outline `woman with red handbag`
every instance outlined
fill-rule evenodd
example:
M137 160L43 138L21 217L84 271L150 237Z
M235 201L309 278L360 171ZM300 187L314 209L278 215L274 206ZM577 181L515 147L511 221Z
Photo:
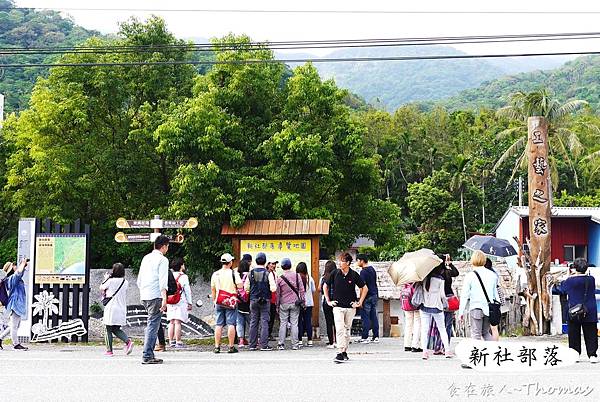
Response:
M445 311L445 325L449 340L451 338L453 321L454 321L454 312L458 310L459 304L459 299L454 293L452 286L453 277L459 277L459 271L452 263L450 255L446 254L444 259L446 268L443 272L445 283L445 292L448 299L448 307Z
M444 310L445 330L448 336L448 340L450 341L452 333L452 328L454 320L454 312L459 308L459 299L454 293L452 286L453 278L458 276L459 272L456 267L452 264L450 254L445 255L438 255L438 257L445 261L439 265L444 281L444 291L447 297L448 305ZM432 350L434 354L444 354L444 347L437 326L433 320L429 332L429 338L428 347Z

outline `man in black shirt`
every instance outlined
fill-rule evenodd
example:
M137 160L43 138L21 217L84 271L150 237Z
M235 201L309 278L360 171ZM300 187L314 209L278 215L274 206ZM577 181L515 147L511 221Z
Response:
M340 268L332 273L328 281L323 286L323 290L326 301L329 306L333 307L333 311L339 352L335 357L334 362L341 363L348 360L347 351L350 339L350 333L353 319L356 313L356 309L361 307L369 289L356 271L350 269L350 265L353 260L351 254L345 253L340 258ZM356 287L361 289L360 298L357 302ZM333 287L333 301L329 296L329 289Z

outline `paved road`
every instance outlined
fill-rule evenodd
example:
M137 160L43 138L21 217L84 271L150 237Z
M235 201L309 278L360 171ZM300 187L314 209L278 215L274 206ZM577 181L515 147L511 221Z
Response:
M118 353L112 358L102 357L102 347L64 345L34 346L29 352L0 351L0 393L2 401L101 401L124 400L130 401L179 400L218 401L338 401L447 401L451 400L492 401L538 401L600 400L600 366L584 362L562 369L531 373L491 374L462 369L458 360L435 357L423 362L418 354L404 352L398 339L387 339L377 345L351 345L349 362L337 365L332 362L333 352L321 346L296 351L244 352L234 355L215 355L208 351L187 350L161 353L166 363L161 366L144 366L140 364L140 346L129 357ZM588 396L558 395L559 391L567 392L569 386L574 393L576 386ZM542 394L553 388L553 395Z

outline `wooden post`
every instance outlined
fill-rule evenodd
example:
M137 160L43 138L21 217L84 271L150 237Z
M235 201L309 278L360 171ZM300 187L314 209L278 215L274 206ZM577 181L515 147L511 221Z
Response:
M391 325L390 301L389 299L383 299L383 337L390 337Z
M233 237L232 240L232 247L233 255L239 265L240 260L242 256L241 257L240 244L240 238L238 237Z
M311 275L317 286L320 277L319 256L319 237L311 237ZM320 301L320 296L316 291L313 297L314 301L314 305L312 313L313 334L313 338L317 340L321 339L320 338L319 323Z
M528 188L529 221L531 266L533 281L529 285L532 292L539 296L534 299L532 315L535 315L538 322L536 334L541 335L544 327L542 323L543 317L542 306L549 297L545 288L542 284L542 279L549 270L551 259L551 206L552 202L548 155L548 122L543 116L528 117Z

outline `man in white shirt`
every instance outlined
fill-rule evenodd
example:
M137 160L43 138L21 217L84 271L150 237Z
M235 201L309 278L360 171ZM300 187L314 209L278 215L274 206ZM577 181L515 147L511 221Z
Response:
M141 263L137 281L141 301L148 313L147 326L145 332L143 356L142 364L161 364L164 360L155 358L154 351L162 314L167 308L168 273L169 265L168 259L164 256L167 252L169 247L169 237L161 235L154 241L154 250L145 256Z

